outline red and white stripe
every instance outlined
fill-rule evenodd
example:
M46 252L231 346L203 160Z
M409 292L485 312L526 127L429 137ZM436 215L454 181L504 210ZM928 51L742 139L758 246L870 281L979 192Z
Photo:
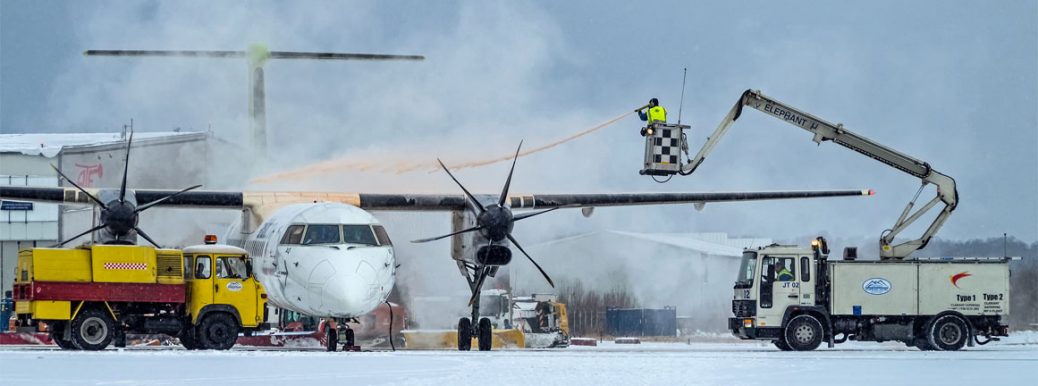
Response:
M106 270L146 270L148 265L145 263L116 262L115 262L110 262L103 265Z

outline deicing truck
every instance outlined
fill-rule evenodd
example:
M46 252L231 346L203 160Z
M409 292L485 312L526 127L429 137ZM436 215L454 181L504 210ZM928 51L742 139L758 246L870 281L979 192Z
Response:
M856 249L846 248L843 260L829 261L826 241L819 236L809 248L776 244L744 252L734 291L729 329L739 338L769 340L782 350L813 350L825 341L829 347L847 341L898 341L923 350L958 350L968 345L985 344L997 336L1008 336L1009 292L1009 258L908 259L879 261L856 260Z
M115 340L117 345L124 345L126 333L156 334L162 333L178 337L187 349L228 349L234 345L240 332L251 333L265 321L266 293L253 276L251 263L245 249L215 243L215 237L207 236L207 244L189 247L182 250L132 245L91 245L75 248L36 248L20 250L13 293L18 326L25 329L38 329L43 321L48 327L52 338L60 348L74 350L102 350Z

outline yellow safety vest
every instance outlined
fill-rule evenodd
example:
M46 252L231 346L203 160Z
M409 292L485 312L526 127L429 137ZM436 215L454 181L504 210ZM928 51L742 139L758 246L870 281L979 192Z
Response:
M648 109L647 119L647 123L651 124L657 121L666 122L666 110L661 106L656 106Z

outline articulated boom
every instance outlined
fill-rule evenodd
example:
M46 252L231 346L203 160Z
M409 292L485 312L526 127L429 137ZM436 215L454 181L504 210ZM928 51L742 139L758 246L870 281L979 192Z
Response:
M958 197L954 179L935 170L928 164L845 129L842 124L833 124L766 96L759 91L747 90L711 135L698 153L686 164L681 167L680 174L688 175L695 171L731 126L741 115L743 106L748 106L806 130L814 135L813 141L820 144L824 141L831 141L921 179L922 184L913 198L904 209L894 225L882 233L880 241L882 259L903 259L915 251L924 247L940 228L957 205ZM892 245L896 236L939 202L944 202L944 207L923 234L919 238ZM912 211L921 192L929 184L936 186L936 196L917 210Z

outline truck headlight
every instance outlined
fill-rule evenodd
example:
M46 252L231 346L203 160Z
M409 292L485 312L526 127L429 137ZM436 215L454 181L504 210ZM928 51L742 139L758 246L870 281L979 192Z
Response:
M743 324L744 328L752 328L753 326L753 320L752 318L748 318L743 320Z

